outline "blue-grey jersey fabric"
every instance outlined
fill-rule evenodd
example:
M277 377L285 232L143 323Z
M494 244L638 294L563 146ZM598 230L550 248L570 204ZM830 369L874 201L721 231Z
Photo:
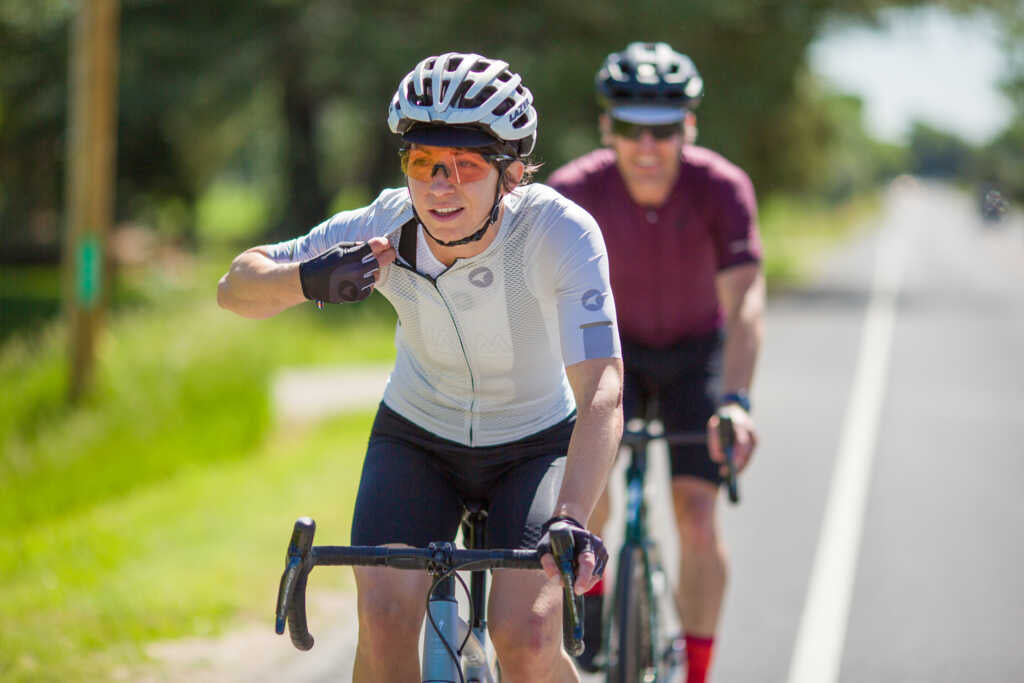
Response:
M397 358L383 397L384 403L403 417L439 436L469 446L502 444L528 436L565 419L576 408L564 367L592 358L621 357L605 246L596 222L587 212L546 185L532 184L509 193L496 239L482 254L459 260L434 280L413 270L401 260L382 269L376 288L391 302L400 318L395 335ZM304 236L264 248L278 262L305 261L341 241L362 241L385 235L396 248L401 227L413 217L408 189L387 189L368 207L336 214Z

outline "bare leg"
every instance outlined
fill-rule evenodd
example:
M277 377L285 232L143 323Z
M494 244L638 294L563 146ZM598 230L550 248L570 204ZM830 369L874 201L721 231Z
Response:
M673 500L680 541L680 576L677 599L687 633L710 637L716 632L727 579L727 561L718 531L716 514L717 488L708 482L693 477L677 477L672 480Z
M489 628L501 666L502 680L508 683L579 683L579 678L571 659L562 647L562 634L561 617L562 611L561 588L557 579L548 579L543 573L512 570L495 570L490 599L490 621Z
M420 630L423 622L426 597L431 578L425 573L373 567L354 567L358 593L359 632L353 674L353 683L407 683L421 680L418 651Z

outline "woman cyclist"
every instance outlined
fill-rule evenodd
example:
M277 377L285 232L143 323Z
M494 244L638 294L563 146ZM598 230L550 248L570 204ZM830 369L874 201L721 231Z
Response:
M407 186L384 190L368 207L336 214L303 236L277 244L254 247L237 256L218 288L219 305L247 317L266 317L308 300L335 303L359 301L378 289L397 310L396 360L370 435L353 520L351 542L357 545L422 545L456 536L462 500L486 500L488 547L545 548L547 526L558 520L571 526L579 549L577 591L587 591L600 575L607 555L599 538L584 527L606 479L622 432L620 351L605 248L597 224L585 211L544 185L525 185L537 132L537 115L530 92L504 62L472 54L449 53L423 60L401 82L388 108L388 127L401 138L401 162ZM544 556L546 572L495 571L488 623L505 681L578 681L573 664L561 647L561 597L553 560ZM429 577L418 573L355 567L360 625L353 681L419 681L417 647Z

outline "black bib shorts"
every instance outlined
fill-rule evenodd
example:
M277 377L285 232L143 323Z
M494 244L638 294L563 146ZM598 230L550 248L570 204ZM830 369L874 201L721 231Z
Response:
M487 502L486 548L533 549L540 540L540 527L552 515L563 477L566 455L575 420L575 414L545 430L516 441L495 446L469 447L437 436L414 424L381 402L372 430L361 476L351 532L351 544L369 546L398 543L421 547L435 541L454 541L460 523L463 501L476 500Z
M622 340L624 374L624 416L627 421L632 418L660 419L666 432L705 432L707 422L718 407L722 367L723 333L717 331L700 337L689 338L671 347L654 349ZM720 485L719 464L711 460L706 444L673 446L669 449L672 477L691 476Z

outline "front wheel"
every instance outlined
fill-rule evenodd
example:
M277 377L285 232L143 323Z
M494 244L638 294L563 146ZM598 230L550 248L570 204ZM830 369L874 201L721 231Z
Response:
M620 555L615 587L615 599L610 630L608 661L608 683L647 683L657 680L657 664L654 645L651 594L644 550L641 546L626 546Z

